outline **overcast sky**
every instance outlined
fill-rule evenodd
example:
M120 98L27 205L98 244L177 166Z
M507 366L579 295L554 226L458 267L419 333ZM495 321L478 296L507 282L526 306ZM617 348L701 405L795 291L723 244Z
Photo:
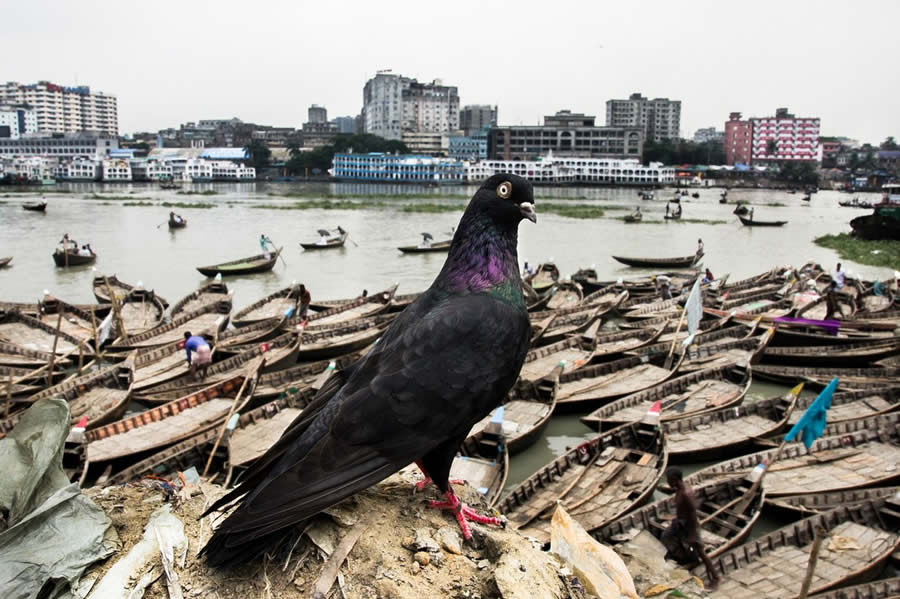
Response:
M682 100L682 136L690 137L698 127L722 126L731 110L755 117L773 114L776 107L786 107L799 116L820 116L823 133L878 143L890 134L900 138L900 73L895 66L900 49L900 1L881 1L675 2L603 1L583 2L405 1L401 2L201 1L192 0L139 2L22 0L5 2L0 27L4 58L0 78L25 83L46 79L62 85L82 84L118 96L120 132L152 131L206 118L229 118L280 126L301 127L310 103L326 105L329 117L359 114L365 80L381 68L427 81L438 78L459 88L461 104L498 104L501 124L537 124L543 115L564 108L596 115L604 125L606 100L635 93Z

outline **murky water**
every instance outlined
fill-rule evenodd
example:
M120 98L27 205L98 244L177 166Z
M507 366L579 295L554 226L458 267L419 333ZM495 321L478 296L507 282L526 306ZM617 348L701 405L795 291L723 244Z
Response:
M423 230L441 240L457 223L461 212L407 213L385 207L344 210L276 210L252 208L260 204L288 204L304 200L269 195L296 192L371 195L371 203L460 203L474 192L474 187L427 188L360 184L195 184L191 190L217 190L217 195L188 196L146 185L114 185L74 184L58 187L71 193L46 193L49 204L46 214L26 212L20 206L21 201L33 201L40 194L12 194L0 189L0 256L14 255L12 268L0 269L0 301L36 301L44 289L70 302L92 302L92 267L56 269L50 254L66 231L79 243L90 243L99 255L96 268L130 283L140 281L173 302L207 280L194 267L257 254L259 234L263 232L284 248L283 260L272 272L227 280L234 293L236 310L295 280L306 284L315 299L350 297L367 287L371 292L399 282L399 293L419 292L428 286L443 264L445 254L402 255L395 247L417 243ZM849 232L849 220L865 211L840 208L837 202L851 196L823 190L807 203L797 194L759 190L734 190L729 193L730 202L741 200L754 205L756 220L789 220L784 228L745 228L732 213L733 204L719 205L717 189L700 190L701 198L682 198L683 219L723 220L725 224L662 222L666 202L672 190L657 191L657 201L641 201L634 189L582 188L536 189L537 226L525 221L520 227L519 261L554 260L564 275L594 264L601 277L612 279L644 274L615 262L610 255L671 257L694 254L698 237L703 239L706 251L704 262L718 277L729 272L733 280L757 274L778 265L818 261L830 269L837 260L835 252L815 246L811 240L820 234ZM592 433L574 415L555 416L542 439L512 460L508 486L514 485ZM124 206L123 199L94 199L93 194L146 202L203 202L215 204L213 209L174 208L188 220L188 228L170 233L166 225L169 207ZM560 203L568 200L608 207L606 218L586 220L567 218L541 211L542 202ZM341 250L304 253L298 242L317 240L316 230L340 225L350 232L350 242ZM893 271L845 262L845 269L868 278L888 278ZM747 401L784 393L785 387L755 383ZM646 222L632 226L615 219L640 205ZM860 198L877 202L878 194L860 194ZM685 467L688 473L702 465Z

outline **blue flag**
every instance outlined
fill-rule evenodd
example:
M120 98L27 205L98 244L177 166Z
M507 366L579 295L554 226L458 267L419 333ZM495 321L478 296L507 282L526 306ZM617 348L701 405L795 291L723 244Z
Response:
M785 441L790 442L800 435L805 446L808 450L815 440L822 435L826 426L826 412L831 407L832 397L838 384L838 378L834 378L813 402L785 437Z

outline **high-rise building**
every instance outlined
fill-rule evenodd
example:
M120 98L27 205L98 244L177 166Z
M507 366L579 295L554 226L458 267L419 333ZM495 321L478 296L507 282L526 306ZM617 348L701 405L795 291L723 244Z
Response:
M420 83L414 79L391 73L390 71L380 71L365 83L363 94L363 111L364 131L388 139L400 140L404 132L420 132L443 133L457 130L459 126L459 102L457 86L444 86L440 80L435 80L430 84Z
M331 120L331 123L337 127L338 133L345 134L353 134L357 133L357 118L350 116L343 116L341 117L337 117Z
M312 104L308 110L308 123L325 123L328 121L327 116L327 109L324 107L316 104Z
M751 153L750 149L751 133L751 125L749 121L742 120L742 116L740 112L732 112L729 116L729 120L725 123L724 144L724 149L726 157L726 164L730 165L739 164L750 164Z
M714 129L715 127L699 128L695 133L693 139L694 142L698 143L717 142L722 143L724 139L724 135L723 131Z
M785 108L778 108L774 117L756 117L750 119L752 129L751 150L751 162L756 163L772 161L801 161L812 162L821 160L819 148L820 118L796 117Z
M494 127L490 129L488 148L489 158L497 160L535 160L550 153L562 157L641 158L643 143L643 130L639 127L609 127L595 126L595 117L564 110L550 116L545 116L543 125Z
M459 127L467 137L479 132L488 127L497 126L498 122L498 110L497 106L483 105L466 105L460 111L460 120Z
M54 133L89 131L118 135L117 101L115 96L99 92L92 92L88 86L64 87L45 81L41 81L35 84L23 85L13 81L0 85L0 103L28 104L35 110L38 131Z
M677 100L670 100L666 98L656 98L651 100L638 93L634 93L626 100L609 99L606 104L606 125L620 127L639 127L643 129L645 139L659 142L665 139L674 140L680 138L680 124L681 102Z
M37 132L37 119L35 110L27 105L6 105L0 104L0 138L18 139L23 135Z
M798 117L788 112L788 108L777 108L775 116L763 117L754 117L743 121L739 112L730 112L729 119L725 124L725 142L726 162L732 165L737 163L754 164L791 161L816 162L822 160L821 145L819 141L820 119L815 117Z

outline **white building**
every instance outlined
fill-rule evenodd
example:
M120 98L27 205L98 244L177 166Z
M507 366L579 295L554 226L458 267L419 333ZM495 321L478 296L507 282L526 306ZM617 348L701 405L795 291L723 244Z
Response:
M107 159L102 161L102 179L104 182L108 181L112 182L119 181L132 181L132 175L130 161L123 159Z
M0 104L0 138L17 139L27 134L32 134L37 132L37 118L35 110L28 105L6 104Z
M449 148L449 134L445 133L423 132L408 132L403 132L401 139L413 154L421 154L435 156L447 156Z
M174 178L175 174L174 166L170 162L151 159L130 159L133 180L138 181L151 181L170 180Z
M599 158L555 157L551 155L535 161L486 160L473 163L467 163L465 167L465 179L470 182L481 181L499 173L510 173L518 175L537 183L552 184L575 183L607 185L664 185L673 183L675 179L675 169L655 162L645 167L640 161L633 159L624 159L620 160Z
M55 170L55 178L59 180L80 181L94 181L98 179L100 175L100 162L92 158L83 158L77 157L72 159L60 161Z
M0 157L27 156L41 156L63 158L69 158L78 156L104 158L108 156L111 151L118 149L118 138L114 136L86 133L48 134L37 133L23 136L18 139L0 138Z
M213 178L213 171L212 162L199 158L190 158L185 161L183 166L182 179L186 181L211 181Z
M0 85L0 102L7 103L28 104L36 111L37 131L58 133L65 132L88 131L102 132L111 135L118 135L117 101L115 96L98 92L91 92L89 86L64 87L45 81L24 85L17 82L9 82Z
M384 71L380 71L372 78L367 81L364 87L364 103L362 113L366 132L388 139L399 140L404 132L429 132L438 133L454 131L459 128L459 100L457 86L444 86L440 80L435 80L429 84L420 83L414 79Z
M36 156L30 156L26 157L16 157L8 160L6 164L6 172L11 176L24 178L34 182L38 182L51 179L57 163L56 159L47 158Z
M212 178L215 180L225 180L229 181L242 180L252 180L256 178L255 168L242 165L234 162L221 160L215 161L208 161L212 168Z
M626 100L609 99L606 104L606 125L621 127L643 127L645 140L661 141L665 139L677 140L680 136L680 124L681 102L677 100L670 100L666 98L656 98L651 100L638 93L634 93Z

